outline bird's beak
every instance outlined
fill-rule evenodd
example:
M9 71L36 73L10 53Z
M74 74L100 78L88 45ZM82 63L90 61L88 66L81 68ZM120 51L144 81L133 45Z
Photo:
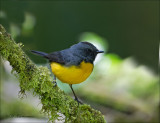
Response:
M97 53L104 53L104 51L97 51Z

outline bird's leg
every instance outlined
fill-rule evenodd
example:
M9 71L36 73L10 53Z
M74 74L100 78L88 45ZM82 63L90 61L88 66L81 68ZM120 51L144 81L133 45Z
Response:
M78 98L75 93L72 87L72 84L69 84L72 91L74 95L75 99L78 103L78 105L80 104L84 104L82 102L78 100Z
M54 87L56 87L57 86L56 77L54 74L53 84L54 82Z

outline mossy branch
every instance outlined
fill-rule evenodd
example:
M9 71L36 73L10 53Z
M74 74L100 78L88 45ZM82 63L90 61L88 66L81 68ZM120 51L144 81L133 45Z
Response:
M64 122L68 122L85 123L90 122L101 123L106 122L103 116L100 111L95 110L88 105L84 104L85 105L80 105L78 106L77 102L73 100L70 96L67 95L61 90L57 87L52 88L54 86L52 82L51 74L48 68L46 67L37 67L22 50L23 45L20 43L15 43L15 42L12 38L6 31L2 25L0 25L0 53L3 59L5 59L9 61L11 66L12 66L12 72L16 73L17 78L18 77L20 84L20 90L21 88L20 94L24 95L26 90L28 91L32 89L34 94L38 95L41 101L42 105L42 111L48 115L50 121L54 122L57 118L61 117L66 121ZM65 115L62 117L62 114Z

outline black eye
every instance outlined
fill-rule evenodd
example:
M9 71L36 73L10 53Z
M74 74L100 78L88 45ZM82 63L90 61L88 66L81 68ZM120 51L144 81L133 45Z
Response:
M91 49L87 49L87 52L92 52L92 50Z

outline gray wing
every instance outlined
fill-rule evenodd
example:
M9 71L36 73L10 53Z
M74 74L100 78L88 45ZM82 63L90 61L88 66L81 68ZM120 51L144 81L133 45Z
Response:
M61 64L65 64L65 62L62 55L60 51L56 51L58 52L53 52L47 55L46 58L49 59L50 62L56 62Z
M79 56L76 56L73 52L72 53L70 49L68 49L60 51L64 61L65 61L65 65L68 66L76 65L76 66L80 65L80 64L82 60Z
M49 59L50 62L56 62L62 64L66 66L70 66L75 65L77 66L81 64L80 63L84 60L82 58L74 54L74 52L72 52L68 49L65 49L65 50L54 52L47 55L46 58Z

